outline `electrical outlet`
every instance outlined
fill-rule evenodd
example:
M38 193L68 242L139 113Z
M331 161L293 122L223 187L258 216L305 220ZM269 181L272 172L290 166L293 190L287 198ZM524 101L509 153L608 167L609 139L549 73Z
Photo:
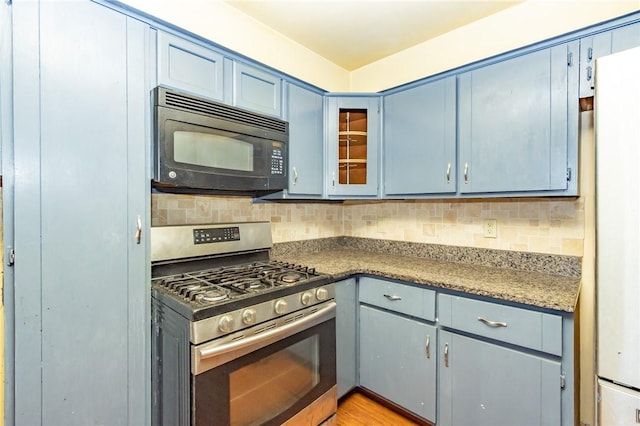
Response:
M497 238L497 220L495 219L484 219L483 221L484 237L487 238Z

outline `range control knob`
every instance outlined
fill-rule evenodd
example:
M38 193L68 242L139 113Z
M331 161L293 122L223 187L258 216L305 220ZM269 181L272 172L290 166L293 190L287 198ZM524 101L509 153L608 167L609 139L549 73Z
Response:
M323 301L327 299L329 295L327 289L323 288L318 288L316 291L316 299L320 301Z
M232 316L228 315L224 315L219 321L219 330L222 332L230 332L233 326L233 324L234 320Z
M304 292L301 297L301 301L302 305L308 305L311 301L313 297L313 293L311 292Z
M275 313L279 315L286 313L288 303L284 300L279 300L275 303L274 310L275 308Z
M249 325L255 323L256 319L256 310L254 309L247 309L243 311L242 316L242 322L247 325Z

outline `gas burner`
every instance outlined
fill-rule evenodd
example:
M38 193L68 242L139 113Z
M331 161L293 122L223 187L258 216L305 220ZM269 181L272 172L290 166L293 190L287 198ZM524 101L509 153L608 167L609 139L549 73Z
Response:
M243 290L247 292L251 292L253 293L262 291L267 290L273 287L274 285L273 281L266 277L260 278L248 277L244 279L238 279L237 281L230 283L234 288Z
M285 283L290 284L291 284L295 283L306 277L301 273L293 271L284 273L280 276L280 280Z
M227 299L231 290L220 287L212 287L212 288L201 293L199 293L194 296L194 300L201 303L207 303L216 302Z
M191 284L186 284L175 288L181 295L185 295L192 292L202 290L209 286L204 284L198 283L189 283Z

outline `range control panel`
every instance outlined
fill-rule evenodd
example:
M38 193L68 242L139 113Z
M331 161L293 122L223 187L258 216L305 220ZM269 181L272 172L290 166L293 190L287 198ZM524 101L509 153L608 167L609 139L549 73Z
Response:
M221 242L236 241L240 241L240 232L239 227L232 226L232 227L217 228L197 229L193 229L194 244L205 244Z

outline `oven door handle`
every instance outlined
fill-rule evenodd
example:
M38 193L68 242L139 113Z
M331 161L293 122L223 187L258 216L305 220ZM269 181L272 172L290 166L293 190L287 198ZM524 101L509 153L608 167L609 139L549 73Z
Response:
M336 301L331 301L315 312L296 320L281 326L260 333L252 336L229 342L220 342L214 341L194 348L192 352L192 374L199 374L240 357L261 348L314 326L335 317L336 305Z

